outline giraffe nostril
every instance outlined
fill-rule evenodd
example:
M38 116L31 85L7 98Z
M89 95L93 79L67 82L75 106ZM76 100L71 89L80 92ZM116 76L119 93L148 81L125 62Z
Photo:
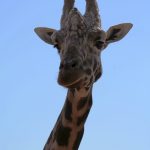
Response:
M74 69L79 69L80 65L80 62L79 64L78 60L64 60L66 61L62 61L59 68L61 70Z

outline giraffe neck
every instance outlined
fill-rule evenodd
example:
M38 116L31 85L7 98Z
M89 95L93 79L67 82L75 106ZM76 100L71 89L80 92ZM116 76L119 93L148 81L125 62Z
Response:
M78 150L78 148L82 139L82 138L84 131L84 125L92 105L92 87L90 88L86 88L78 90L76 89L69 89L67 95L66 100L64 106L52 131L44 148L44 150Z

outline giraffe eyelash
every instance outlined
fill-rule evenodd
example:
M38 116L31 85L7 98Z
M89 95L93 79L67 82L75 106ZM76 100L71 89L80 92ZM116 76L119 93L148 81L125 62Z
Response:
M59 51L57 52L60 53L60 48L58 44L55 44L54 47L55 48Z
M55 44L54 47L55 48L59 49L59 48L58 44Z
M99 40L98 39L95 43L95 46L99 49L101 49L103 47L104 43L103 41Z

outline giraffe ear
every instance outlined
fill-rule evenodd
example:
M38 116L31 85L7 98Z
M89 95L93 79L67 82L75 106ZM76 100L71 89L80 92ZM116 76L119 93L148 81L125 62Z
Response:
M40 38L41 39L47 43L53 45L54 44L51 38L52 34L57 31L54 29L42 27L38 27L34 29L35 32Z
M125 35L129 32L133 25L130 23L125 23L117 25L116 25L109 28L107 32L107 36L106 41L107 44L121 40L124 36L125 38Z

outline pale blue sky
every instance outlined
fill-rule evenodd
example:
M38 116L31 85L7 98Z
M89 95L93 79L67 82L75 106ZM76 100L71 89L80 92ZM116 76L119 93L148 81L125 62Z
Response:
M59 64L59 58L56 51L53 47L46 44L37 37L33 31L34 27L39 26L45 26L58 29L62 8L63 0L26 0L22 1L16 0L1 0L0 5L0 95L0 150L42 150L45 143L61 109L65 100L66 90L57 84L57 76ZM126 0L122 1L118 0L99 0L98 2L100 7L102 19L103 29L107 30L110 26L124 22L132 22L134 26L130 33L120 42L111 45L102 53L103 71L103 77L94 85L93 98L94 104L88 119L84 136L79 150L150 150L150 22L149 18L150 0ZM85 0L77 0L76 5L83 13Z

